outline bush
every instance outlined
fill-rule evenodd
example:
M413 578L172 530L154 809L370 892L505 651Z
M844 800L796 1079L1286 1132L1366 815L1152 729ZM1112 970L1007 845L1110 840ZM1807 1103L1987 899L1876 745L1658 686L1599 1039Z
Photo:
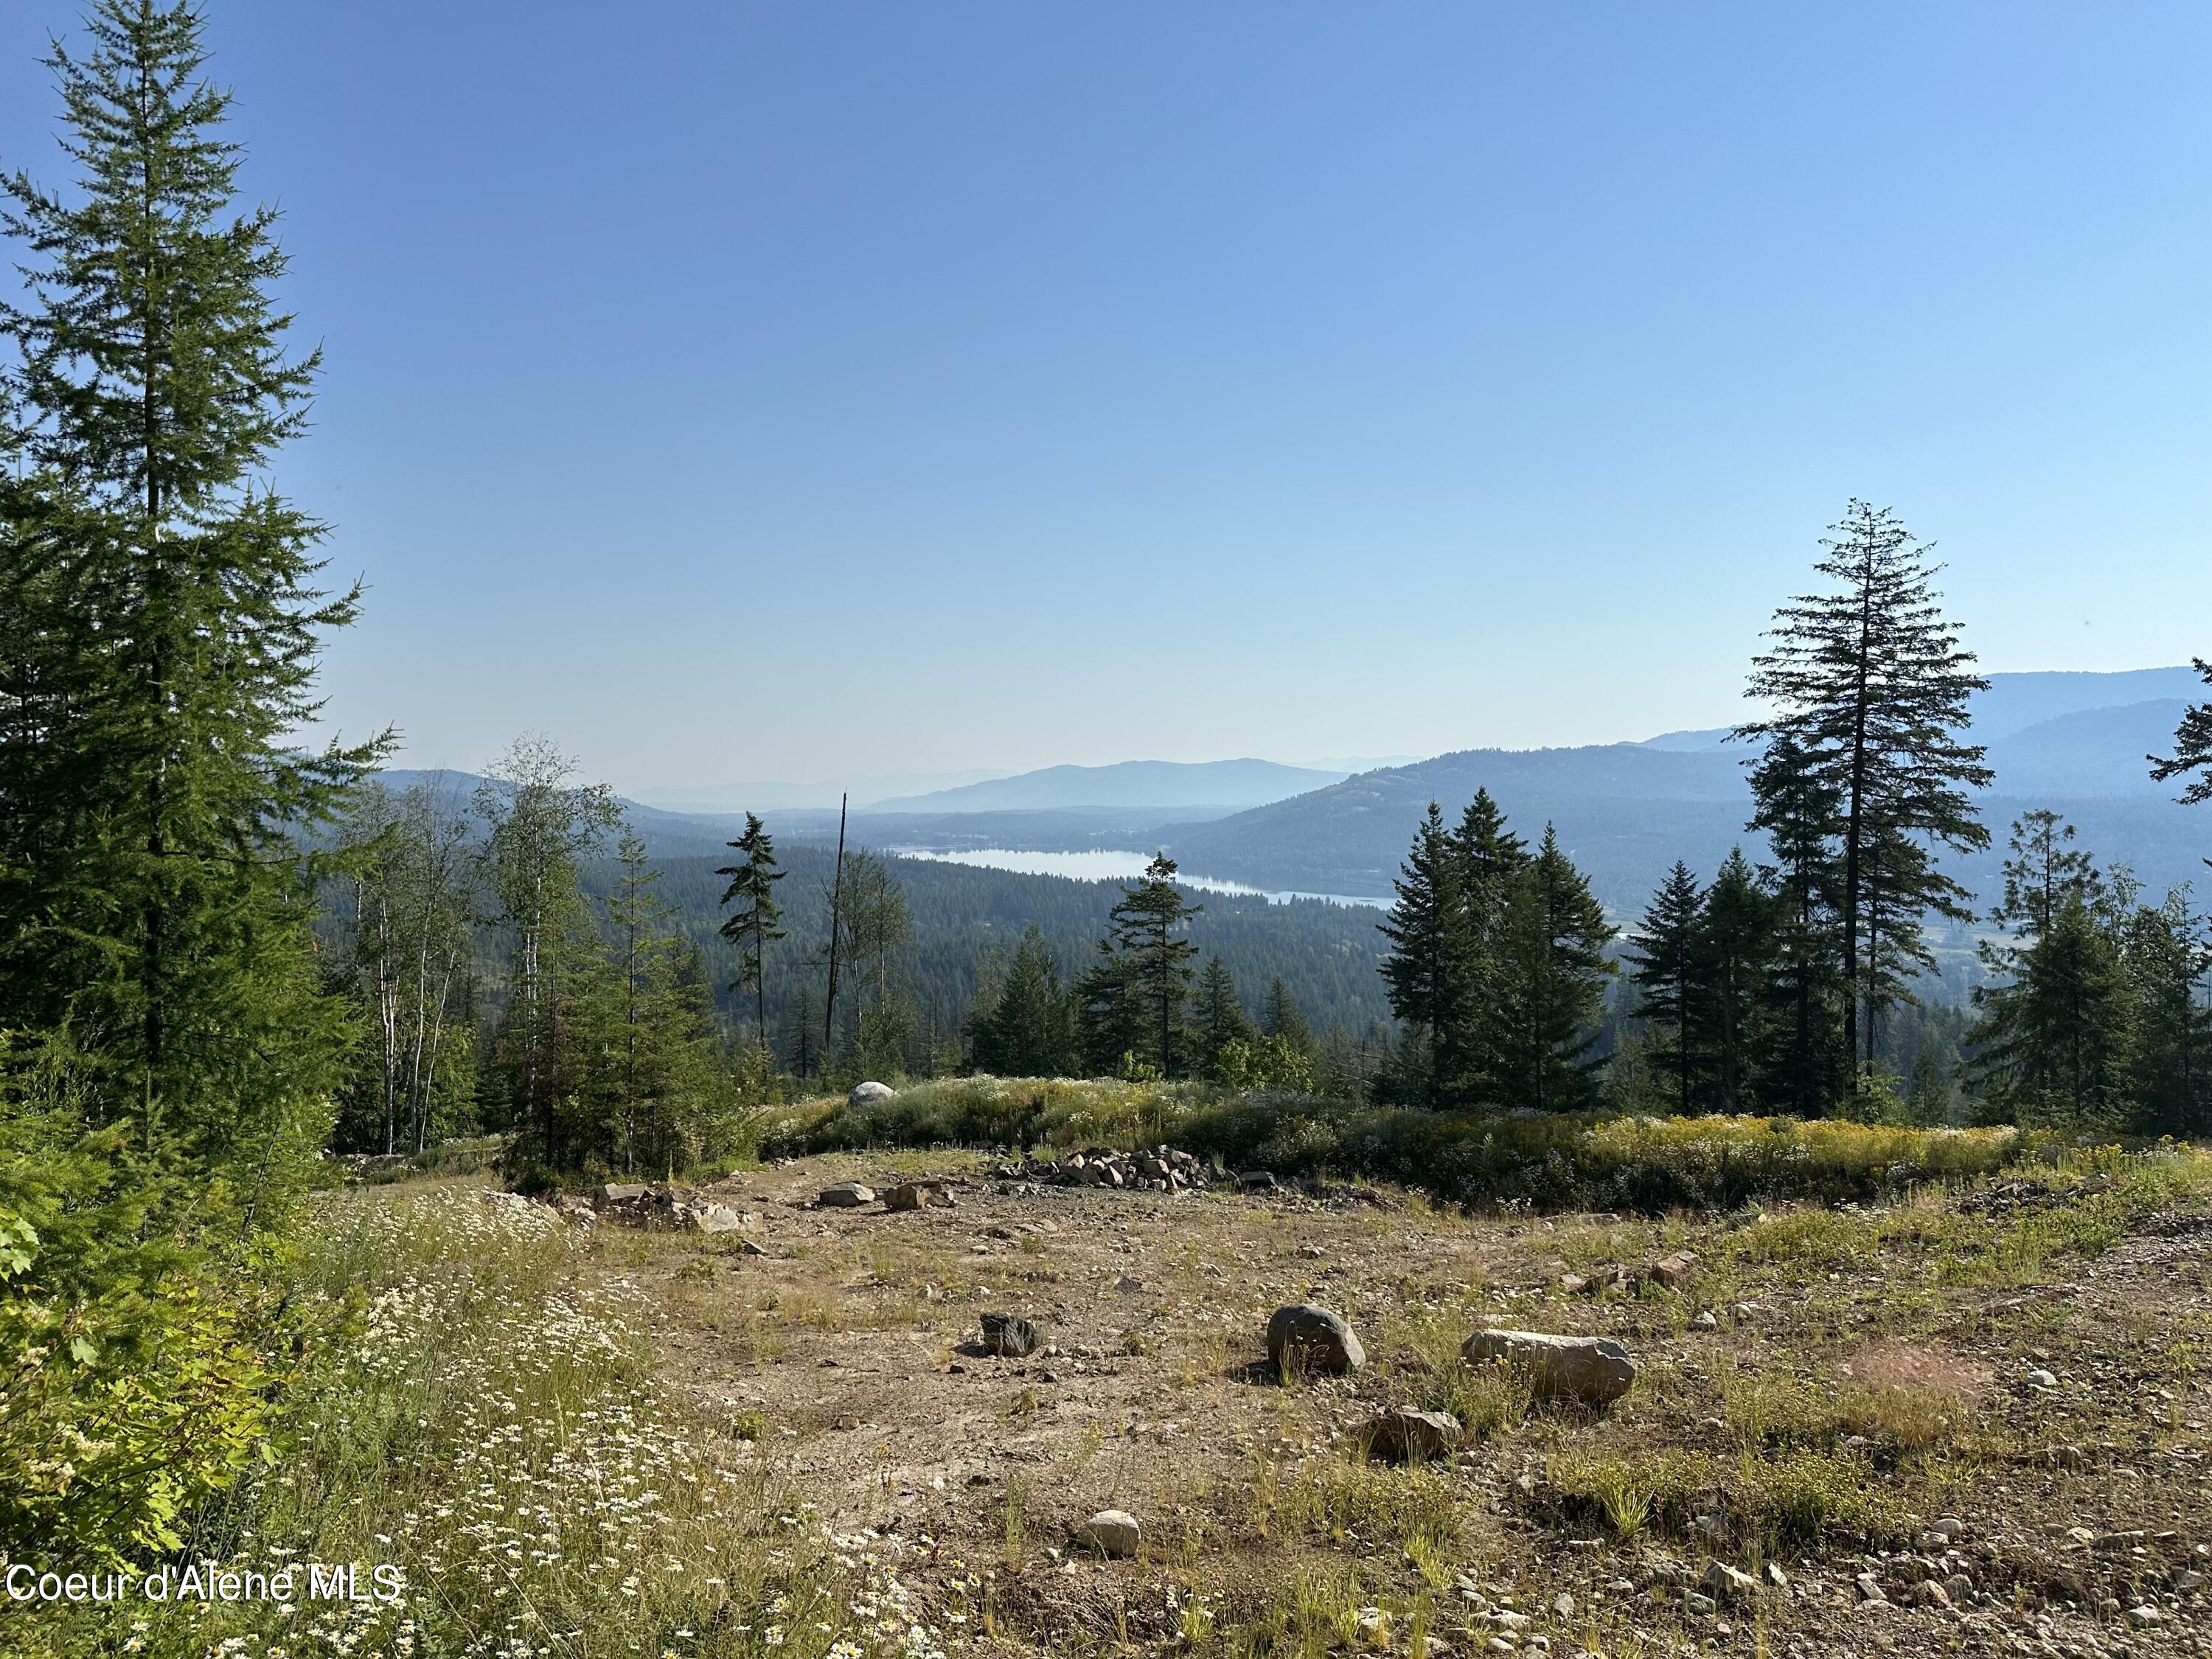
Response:
M1469 1206L1516 1199L1549 1207L1663 1212L1676 1208L1734 1208L1754 1199L1870 1203L1917 1184L1989 1173L2012 1163L2030 1144L2012 1129L1958 1130L1753 1117L1656 1118L1584 1114L1540 1115L1368 1106L1303 1095L1231 1090L1197 1084L977 1078L927 1083L861 1108L825 1099L769 1113L763 1152L784 1155L878 1146L971 1146L1014 1148L1168 1142L1236 1167L1261 1166L1285 1176L1352 1176L1391 1180Z

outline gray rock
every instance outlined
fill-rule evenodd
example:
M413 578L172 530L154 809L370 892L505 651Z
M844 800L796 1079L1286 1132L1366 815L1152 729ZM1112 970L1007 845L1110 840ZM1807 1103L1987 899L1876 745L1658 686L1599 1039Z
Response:
M927 1179L901 1183L889 1189L884 1196L887 1209L896 1212L915 1211L933 1205L949 1205L951 1201L945 1182L935 1179Z
M1127 1558L1134 1555L1140 1541L1140 1527L1135 1517L1121 1510L1108 1510L1095 1513L1077 1529L1074 1540L1080 1546L1113 1558Z
M1709 1310L1701 1312L1695 1316L1690 1322L1692 1329L1701 1332L1713 1332L1718 1329L1718 1322L1716 1316Z
M726 1206L715 1204L691 1208L688 1222L693 1230L710 1235L716 1235L737 1231L741 1224L738 1212Z
M857 1207L873 1202L877 1195L874 1189L860 1182L848 1182L833 1186L823 1191L817 1200L819 1206L825 1207Z
M1261 1170L1242 1171L1237 1177L1239 1186L1247 1190L1273 1190L1279 1185L1276 1177L1271 1171Z
M1027 1357L1037 1348L1042 1336L1038 1328L1033 1321L1013 1314L988 1312L981 1316L982 1346L989 1353L1007 1358Z
M1568 1397L1589 1404L1607 1404L1627 1392L1636 1378L1636 1364L1620 1344L1606 1338L1570 1336L1503 1329L1477 1331L1462 1347L1462 1359L1474 1366L1503 1363L1528 1376L1533 1393L1542 1398Z
M1291 1304L1279 1309L1271 1318L1266 1331L1268 1359L1281 1371L1287 1356L1304 1370L1341 1374L1358 1370L1366 1363L1364 1347L1346 1321L1333 1310L1313 1304Z
M2026 1381L2032 1387L2041 1389L2056 1389L2058 1385L2058 1378L2048 1370L2038 1368L2031 1370L2027 1373Z
M1457 1449L1464 1432L1460 1421L1448 1413L1389 1408L1371 1421L1361 1432L1370 1455L1391 1462L1413 1463L1449 1461Z
M1887 1598L1879 1577L1872 1571L1863 1571L1856 1576L1854 1582L1863 1601L1869 1604L1885 1603Z
M1759 1591L1759 1581L1751 1575L1722 1561L1714 1560L1708 1565L1702 1582L1707 1592L1723 1602L1749 1602L1756 1600Z
M848 1095L848 1108L858 1108L890 1100L895 1097L895 1091L887 1085L873 1081L863 1081L854 1087Z
M592 1194L594 1203L602 1206L630 1203L643 1198L649 1189L645 1183L627 1183L608 1182L598 1188Z

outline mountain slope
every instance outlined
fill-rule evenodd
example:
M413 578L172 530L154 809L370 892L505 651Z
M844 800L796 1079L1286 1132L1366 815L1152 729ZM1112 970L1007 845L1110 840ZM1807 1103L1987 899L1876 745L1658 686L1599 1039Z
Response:
M1273 802L1338 782L1345 774L1287 766L1253 757L1198 763L1138 761L1093 767L1063 765L915 796L889 799L872 804L871 812L931 813L1113 808L1250 807Z

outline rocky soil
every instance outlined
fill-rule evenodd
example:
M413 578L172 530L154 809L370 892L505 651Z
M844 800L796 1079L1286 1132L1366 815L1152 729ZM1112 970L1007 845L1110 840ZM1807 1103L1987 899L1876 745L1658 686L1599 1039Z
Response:
M597 1224L595 1260L651 1299L665 1377L746 1444L774 1482L842 1529L898 1536L936 1610L986 1653L1133 1646L1208 1651L1230 1635L1260 1650L1555 1655L2190 1654L2210 1652L2212 1212L2194 1194L2069 1245L2066 1218L2109 1199L2078 1182L1924 1194L1905 1210L1679 1218L1456 1216L1387 1189L1269 1190L1159 1152L1045 1167L945 1154L812 1158L637 1207L741 1218L722 1235ZM1362 1351L1357 1367L1268 1359L1269 1320L1296 1304L1340 1315ZM1590 1339L1542 1362L1593 1384L1530 1389L1473 1337L1491 1329Z

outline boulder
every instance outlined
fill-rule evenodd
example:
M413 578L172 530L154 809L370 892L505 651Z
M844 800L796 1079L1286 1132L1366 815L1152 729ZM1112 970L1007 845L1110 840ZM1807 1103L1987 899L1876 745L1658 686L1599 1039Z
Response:
M848 1108L859 1108L881 1103L895 1097L895 1091L887 1085L873 1081L864 1081L856 1085L848 1093Z
M688 1221L692 1229L705 1234L715 1235L738 1231L742 1219L735 1210L725 1205L714 1204L691 1207Z
M1035 1352L1042 1337L1037 1325L1028 1318L1008 1313L986 1312L981 1316L982 1346L992 1354L1007 1358L1024 1358Z
M817 1206L823 1207L857 1207L873 1202L877 1195L872 1188L860 1182L848 1182L833 1186L823 1191L817 1200Z
M1279 1183L1273 1172L1263 1170L1252 1170L1240 1172L1237 1177L1239 1186L1245 1190L1275 1190Z
M1284 1370L1286 1354L1304 1370L1341 1374L1358 1370L1366 1362L1363 1346L1346 1322L1334 1311L1315 1304L1291 1304L1278 1309L1267 1327L1267 1356L1279 1371Z
M1369 1455L1392 1462L1412 1463L1448 1461L1457 1449L1463 1434L1462 1425L1450 1413L1392 1407L1376 1418L1361 1431Z
M1678 1289L1691 1279L1698 1258L1693 1252L1682 1251L1673 1254L1652 1264L1648 1271L1648 1277L1665 1289Z
M896 1212L918 1211L931 1204L946 1201L943 1183L932 1182L908 1182L891 1188L884 1195L887 1209Z
M1132 1515L1115 1509L1096 1512L1075 1531L1076 1544L1109 1557L1127 1558L1135 1555L1140 1539L1140 1525Z
M1528 1376L1533 1392L1540 1398L1569 1397L1593 1406L1608 1403L1626 1393L1635 1381L1636 1365L1623 1346L1608 1338L1569 1336L1504 1329L1486 1329L1472 1335L1462 1346L1462 1356L1468 1364L1477 1366L1503 1363Z
M647 1184L610 1182L599 1187L592 1194L593 1204L602 1206L631 1203L644 1198L649 1190Z

